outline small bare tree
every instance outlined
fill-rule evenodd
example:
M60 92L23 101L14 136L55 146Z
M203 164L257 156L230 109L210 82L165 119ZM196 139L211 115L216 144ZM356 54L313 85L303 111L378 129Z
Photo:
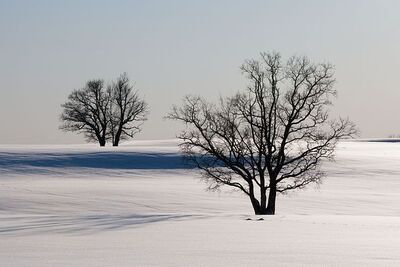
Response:
M133 88L129 83L129 79L125 73L118 78L116 82L113 82L105 88L103 80L90 80L83 89L75 90L68 96L68 101L62 105L63 111L60 118L62 122L60 129L73 132L83 133L88 141L98 141L101 146L105 146L107 140L111 140L114 146L118 146L120 141L132 137L140 131L140 127L147 118L148 110L148 106L146 102L138 96L138 92L133 90Z
M107 114L109 113L110 99L104 87L104 82L101 80L90 80L83 89L75 90L68 96L68 101L62 105L63 111L60 118L62 122L60 129L73 132L83 133L88 141L97 141L100 146L105 146L109 121Z
M148 110L148 106L146 102L138 96L138 92L133 90L133 86L130 84L126 72L118 78L116 82L109 86L108 91L110 95L111 102L110 100L109 119L110 117L109 129L110 137L114 146L118 146L120 141L129 138L131 138L140 131L140 127L147 118Z
M290 190L299 189L311 183L318 183L325 174L321 169L321 163L324 159L332 161L336 144L340 139L351 137L357 133L354 124L347 119L329 120L327 107L331 104L330 98L336 94L333 88L334 81L332 64L314 64L304 57L292 57L284 64L279 53L261 53L261 60L247 60L240 68L249 80L247 91L222 100L217 104L210 103L200 97L188 96L181 107L174 106L167 118L184 122L188 127L177 137L181 139L181 147L189 159L196 164L209 184L209 189L217 189L224 184L237 188L249 197L255 214L275 214L276 193L284 193Z

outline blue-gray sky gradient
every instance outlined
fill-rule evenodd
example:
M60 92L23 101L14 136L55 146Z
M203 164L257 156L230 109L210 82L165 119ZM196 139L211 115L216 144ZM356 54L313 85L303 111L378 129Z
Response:
M357 123L364 137L385 137L390 134L400 133L398 73L400 69L400 1L182 1L0 1L0 143L83 143L83 138L72 133L64 133L58 130L60 107L72 89L81 87L88 79L103 78L107 81L127 72L151 107L151 114L138 139L155 139L174 138L180 125L162 118L173 104L179 103L185 94L200 94L212 99L224 95L229 95L245 87L245 80L241 75L239 67L246 58L257 57L259 52L275 50L281 52L285 58L294 54L309 56L314 61L329 61L336 66L338 98L335 102L335 113L349 117Z

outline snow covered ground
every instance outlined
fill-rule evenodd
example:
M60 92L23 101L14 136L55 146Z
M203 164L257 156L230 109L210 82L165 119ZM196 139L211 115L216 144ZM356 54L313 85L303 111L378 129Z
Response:
M252 215L250 203L241 193L228 190L219 193L205 191L206 186L199 178L195 169L185 168L175 141L138 141L118 148L100 148L94 145L64 146L0 146L0 266L400 266L400 143L378 142L343 142L338 146L336 162L324 165L329 175L320 186L278 197L277 215L264 217L264 221L256 221L261 217Z

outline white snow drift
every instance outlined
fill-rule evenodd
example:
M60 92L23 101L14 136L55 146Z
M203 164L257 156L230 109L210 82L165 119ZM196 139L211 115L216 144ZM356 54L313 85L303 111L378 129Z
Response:
M139 141L119 148L99 148L93 145L67 146L0 146L0 266L265 266L347 266L400 266L400 143L376 142L341 142L338 148L336 161L325 165L328 176L321 185L277 198L277 216L253 217L251 205L245 196L228 188L222 192L205 192L206 185L200 180L196 170L184 164L175 141Z

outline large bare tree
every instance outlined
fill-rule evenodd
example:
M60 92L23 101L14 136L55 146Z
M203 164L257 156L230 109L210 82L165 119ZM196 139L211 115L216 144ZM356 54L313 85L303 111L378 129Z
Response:
M261 60L247 60L240 68L249 81L247 91L220 100L219 103L211 103L200 97L188 95L181 106L174 106L167 118L184 122L188 127L177 137L181 139L181 147L189 159L195 163L201 171L203 176L209 183L209 189L217 189L224 184L237 188L249 197L255 214L275 214L275 206L277 194L304 187L311 183L318 183L325 175L321 167L322 160L333 160L336 143L341 139L351 137L357 133L354 124L347 119L331 120L328 115L328 108L331 103L330 99L337 94L333 87L335 81L333 65L327 64L315 64L305 57L292 57L284 63L279 53L261 53Z
M60 126L61 130L83 133L88 141L97 141L100 146L105 146L106 142L109 120L108 116L110 104L110 98L104 87L104 82L101 80L90 80L83 89L75 90L68 96L68 101L62 105L63 109L61 116L62 125Z
M123 73L113 84L109 86L108 91L110 95L110 102L111 106L109 110L110 114L109 115L110 120L109 127L110 139L112 140L113 146L118 146L120 141L129 138L131 138L140 131L140 127L147 118L148 110L148 106L146 102L138 96L138 91L134 90L126 73Z

